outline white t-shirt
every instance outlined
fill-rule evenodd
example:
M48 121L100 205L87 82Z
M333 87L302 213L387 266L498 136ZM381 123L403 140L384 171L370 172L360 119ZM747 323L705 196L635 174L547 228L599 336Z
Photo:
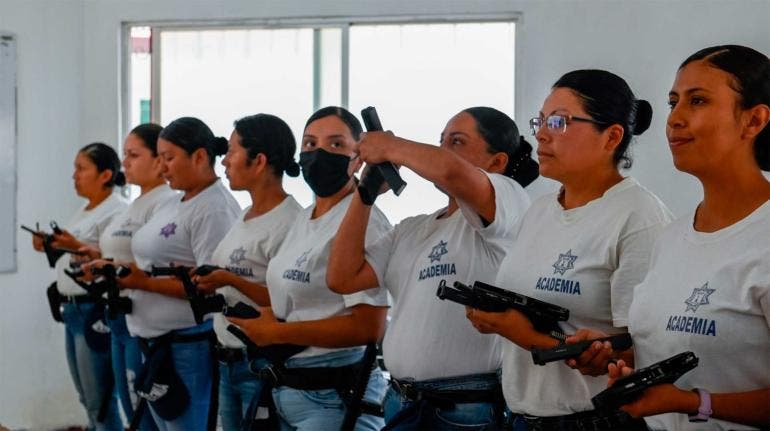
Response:
M477 280L489 283L494 282L500 263L510 245L515 226L530 204L529 196L520 185L511 179L497 174L487 174L494 189L496 210L493 224L484 227L480 217L462 201L458 201L460 209L448 217L439 219L446 209L430 214L408 218L397 225L395 229L367 248L367 260L376 273L379 284L386 287L394 299L390 322L383 343L384 358L387 368L394 377L420 380L492 372L500 367L501 359L500 340L498 336L480 334L466 318L464 306L450 301L442 301L436 295L438 284L443 278L450 287L455 280L469 285Z
M645 277L654 240L671 218L670 212L661 201L631 178L626 178L606 191L603 196L578 208L565 211L558 201L558 194L550 194L536 201L525 215L519 227L515 243L504 259L496 281L497 286L567 308L570 312L569 321L559 324L566 334L572 334L579 328L589 328L612 334L622 332L628 324L627 313L634 287ZM555 416L593 409L591 397L606 388L607 378L586 376L558 361L542 366L534 365L530 351L506 341L503 348L503 391L508 406L513 412L539 416Z
M714 393L742 392L770 388L770 258L770 200L744 219L714 233L697 232L693 227L694 213L676 221L663 231L654 247L649 273L642 283L635 287L629 314L629 327L634 343L636 367L645 367L685 351L692 351L699 359L699 365L681 377L675 384L682 389L702 388ZM712 419L705 423L689 423L687 415L674 413L647 418L651 428L671 430L698 430L757 429L753 427Z
M94 246L98 244L99 237L113 218L127 207L127 203L116 191L94 208L87 210L85 205L73 215L69 222L61 228L67 230L77 239L85 244ZM55 266L57 277L57 288L62 295L73 296L84 295L88 293L64 273L64 269L68 269L72 257L68 254L64 254L57 262Z
M111 258L118 262L133 262L134 258L131 250L131 242L134 232L144 225L160 207L170 202L178 194L166 184L162 184L135 199L126 210L114 216L99 238L99 247L104 258Z
M134 233L132 244L132 251L137 264L141 269L150 270L152 266L167 266L171 265L196 266L212 263L213 251L233 224L241 210L237 203L228 190L218 180L190 200L174 199L155 213L151 219ZM192 327L196 325L190 305L187 300L141 290L129 290L133 302L132 313L126 316L127 327L132 335L148 338L162 335L172 330Z
M246 208L214 252L212 258L213 264L221 267L251 282L265 285L267 265L276 254L284 240L289 229L302 208L292 196L288 196L277 206L265 214L243 221L250 208ZM215 331L220 344L233 348L242 348L245 344L226 330L229 323L220 312L213 316ZM233 286L223 286L217 290L226 298L228 305L234 305L241 301L256 308L257 304Z
M375 306L388 306L387 290L379 288L370 289L350 295L340 295L331 291L326 284L326 275L331 243L352 199L352 193L319 218L311 219L314 206L310 206L299 213L277 255L269 262L266 275L271 304L276 317L284 319L288 322L319 320L337 316L350 314L350 307L360 304L367 304ZM392 227L384 215L375 205L372 209L366 233L367 244L373 243ZM293 357L305 357L316 356L340 349L311 347Z

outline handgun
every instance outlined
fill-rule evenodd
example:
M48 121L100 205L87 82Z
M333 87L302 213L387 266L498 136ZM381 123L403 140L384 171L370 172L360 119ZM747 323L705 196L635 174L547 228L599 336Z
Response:
M106 305L106 309L108 317L113 320L117 318L119 314L130 314L132 311L132 303L131 298L120 296L120 289L117 282L117 278L122 278L130 274L131 270L127 267L108 264L100 268L93 268L91 271L93 275L104 277L105 281L107 297Z
M686 351L644 368L637 370L631 375L616 380L614 384L593 397L591 401L596 409L611 410L616 410L621 406L634 401L646 389L657 384L673 383L684 374L697 366L699 360L692 351Z
M578 357L596 341L603 342L608 341L612 344L612 349L617 351L621 350L625 350L631 347L632 341L630 334L623 333L603 338L591 340L587 340L572 344L562 344L550 349L533 349L531 352L534 363L538 365L544 365L550 362L569 359Z
M277 365L282 367L285 361L298 353L303 351L308 347L291 344L277 344L261 347L257 346L239 327L233 324L228 324L227 330L242 342L246 347L249 357L253 358L260 357L267 359L272 364ZM258 371L254 374L259 374L258 370L251 371Z
M66 249L58 249L53 247L52 243L55 239L53 234L50 234L33 229L24 225L20 225L21 229L28 231L34 236L42 238L43 242L43 248L50 267L54 268L58 260L64 253L70 251ZM50 225L55 235L63 232L55 221L51 221Z
M487 312L501 312L512 308L526 315L537 331L545 333L559 339L565 338L563 332L557 322L569 320L569 310L559 306L514 292L506 290L478 281L474 282L471 287L455 280L452 287L448 286L445 280L441 280L436 295L443 300L448 300Z
M387 161L371 166L361 180L357 188L360 196L364 204L371 205L375 202L383 183L387 183L396 196L400 195L406 185L406 183L399 174L397 169L393 163ZM361 111L361 115L367 131L383 131L376 109L370 106Z
M214 294L208 295L198 290L190 277L190 273L195 268L187 266L176 266L160 267L152 266L150 273L152 277L161 276L170 276L178 278L182 283L187 298L190 303L196 323L201 324L204 320L205 315L210 313L221 312L224 308L226 304L224 296L220 294Z

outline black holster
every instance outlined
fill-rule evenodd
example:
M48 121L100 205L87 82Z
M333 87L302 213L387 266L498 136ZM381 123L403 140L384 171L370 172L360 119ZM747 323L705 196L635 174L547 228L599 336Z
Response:
M51 314L53 319L58 322L63 322L63 318L61 312L61 308L63 300L61 295L58 290L57 286L57 282L53 281L46 290L46 293L50 309Z

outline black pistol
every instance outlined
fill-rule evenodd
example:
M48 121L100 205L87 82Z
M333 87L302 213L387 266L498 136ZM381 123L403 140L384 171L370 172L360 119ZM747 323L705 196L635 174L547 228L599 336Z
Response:
M39 237L43 239L43 246L49 266L54 268L58 259L68 250L62 249L57 249L52 246L52 242L55 240L54 235L38 231L24 225L20 225L21 229L26 230L34 236ZM52 221L49 223L55 235L63 232L62 231L56 222Z
M611 343L612 349L617 351L629 349L632 345L631 335L627 333L623 333L603 338L591 340L587 340L572 344L562 344L550 349L533 349L531 352L534 363L538 365L544 365L550 362L569 359L578 357L596 341L603 342L608 341Z
M117 318L119 314L130 314L132 310L132 303L131 298L120 296L120 289L117 282L117 278L121 278L127 276L130 272L130 268L108 264L100 268L94 268L90 271L96 276L100 276L104 277L105 289L107 294L106 307L107 314L109 319L113 320Z
M181 281L187 298L190 303L194 318L197 324L203 323L205 315L211 313L220 312L225 308L226 302L224 297L220 294L216 294L208 295L198 290L190 277L190 272L195 268L186 266L176 266L160 267L152 266L150 273L152 277L161 276L170 276L175 277Z
M512 308L526 315L537 331L545 333L562 340L564 335L557 322L569 320L569 310L565 308L510 291L499 288L479 281L474 282L471 287L456 281L451 288L446 284L445 280L441 280L436 294L440 299L444 299L489 312L501 312Z
M673 383L684 374L697 366L699 361L693 352L688 351L679 354L644 368L637 370L631 375L616 380L614 384L593 397L591 401L596 409L611 410L616 410L621 406L629 403L636 399L646 389L657 384Z
M395 166L390 162L383 162L371 166L361 180L358 186L358 192L364 204L369 205L373 205L384 182L392 189L395 195L399 196L407 184L399 174ZM367 131L383 131L376 109L370 106L361 111L362 118Z
M257 346L239 327L233 324L228 324L227 330L242 342L246 347L249 358L261 357L267 359L270 363L279 367L283 367L285 361L298 353L303 351L308 347L291 344L278 344L261 347ZM255 374L259 374L259 370L252 370ZM256 317L260 317L258 311Z

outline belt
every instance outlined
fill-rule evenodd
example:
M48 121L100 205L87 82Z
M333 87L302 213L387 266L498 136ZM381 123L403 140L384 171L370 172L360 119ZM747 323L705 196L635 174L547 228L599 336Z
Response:
M643 419L635 419L626 413L621 411L613 411L609 412L592 410L568 415L548 417L542 417L522 415L522 417L532 431L543 430L550 430L554 429L583 431L604 430L646 430L648 429Z
M215 347L215 354L218 361L230 364L241 362L248 359L248 355L245 353L245 349L234 348L230 348L217 344Z
M79 304L94 303L100 300L101 298L86 294L84 295L75 295L71 296L65 295L61 295L62 302L64 303Z
M426 382L394 379L392 377L390 383L392 388L407 400L412 402L421 400L425 400L435 404L453 404L476 403L488 402L493 403L502 402L503 399L501 387L499 383L484 389L450 389L430 388L426 387ZM475 380L479 375L468 376L468 380ZM455 384L461 383L452 377L451 381Z

